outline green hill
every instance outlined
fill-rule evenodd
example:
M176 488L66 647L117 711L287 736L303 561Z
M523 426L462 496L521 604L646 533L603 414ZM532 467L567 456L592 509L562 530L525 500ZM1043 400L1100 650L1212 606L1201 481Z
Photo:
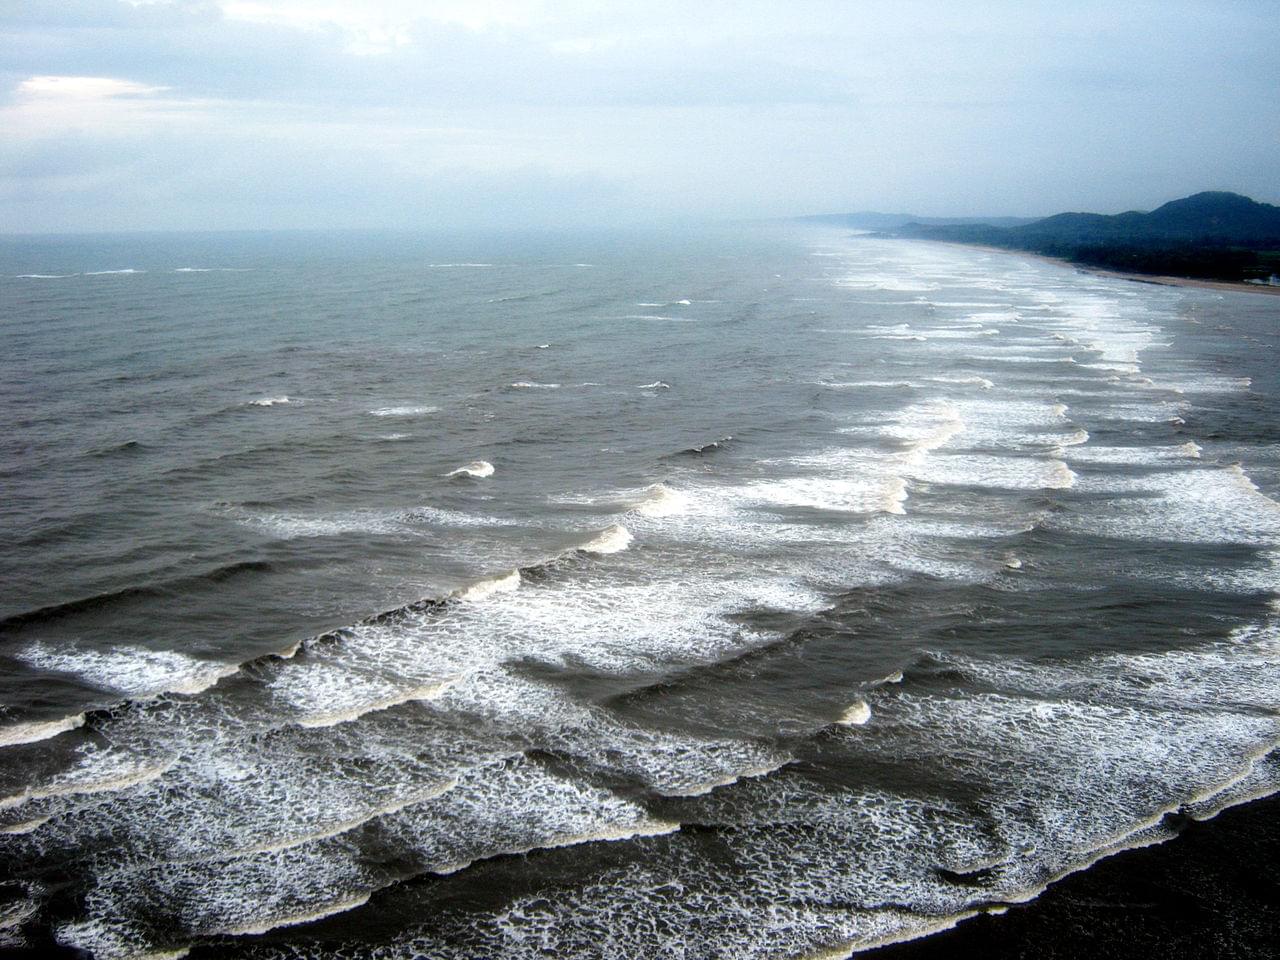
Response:
M1264 280L1280 272L1280 207L1258 202L1238 194L1223 192L1205 192L1170 202L1151 212L1132 211L1114 215L1063 213L1029 223L1005 227L986 224L946 224L910 223L892 231L893 235L981 244L1032 252L1089 265L1141 273L1225 280Z

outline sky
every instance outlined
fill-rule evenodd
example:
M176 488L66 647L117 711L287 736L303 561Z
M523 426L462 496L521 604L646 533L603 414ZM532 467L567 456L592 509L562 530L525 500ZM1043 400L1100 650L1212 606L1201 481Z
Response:
M0 233L133 230L303 228L491 229L639 225L869 210L937 215L1041 215L1064 210L1142 210L1201 189L1228 189L1280 203L1280 21L1275 0L983 2L880 0L553 0L0 0Z

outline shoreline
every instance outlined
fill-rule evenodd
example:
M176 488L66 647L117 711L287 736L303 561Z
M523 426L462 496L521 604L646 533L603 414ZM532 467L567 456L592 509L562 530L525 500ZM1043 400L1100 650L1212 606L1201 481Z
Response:
M1065 259L1013 248L998 247L985 244L972 244L948 240L930 240L934 242L954 244L994 253L1024 257L1055 265L1069 267L1081 272L1112 278L1160 286L1186 287L1221 291L1250 293L1274 296L1280 296L1280 286L1253 284L1242 281L1223 281L1120 271L1088 265Z
M1054 882L1033 900L1008 906L1001 914L980 914L930 935L856 953L853 957L871 960L954 960L971 956L994 960L1030 957L1069 960L1085 956L1100 960L1160 956L1187 958L1258 957L1271 956L1280 923L1280 793L1225 809L1206 821L1184 820L1177 835L1159 844L1122 850Z

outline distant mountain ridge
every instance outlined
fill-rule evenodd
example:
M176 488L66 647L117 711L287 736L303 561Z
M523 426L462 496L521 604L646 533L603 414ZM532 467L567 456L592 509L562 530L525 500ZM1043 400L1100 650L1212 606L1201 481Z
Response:
M1149 213L1133 211L1111 216L1086 213L1062 213L1019 226L1015 232L1026 237L1062 237L1071 236L1101 240L1119 237L1144 237L1186 242L1244 245L1261 243L1275 245L1280 243L1280 207L1258 202L1237 194L1225 192L1204 192L1170 202Z
M880 212L864 211L850 213L814 215L799 217L800 221L876 231L895 230L910 224L937 226L979 225L1010 227L1034 223L1038 218L1012 217L925 217L909 214L889 214Z
M1032 252L1086 264L1133 272L1211 279L1265 281L1280 272L1280 208L1233 193L1212 190L1169 202L1150 212L1131 211L1115 215L1071 212L1008 226L989 223L932 223L919 220L883 229L889 235L989 245Z

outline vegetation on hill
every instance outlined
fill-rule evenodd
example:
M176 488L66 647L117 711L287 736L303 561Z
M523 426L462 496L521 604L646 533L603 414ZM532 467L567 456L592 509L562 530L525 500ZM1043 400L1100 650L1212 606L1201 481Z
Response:
M1026 251L1098 267L1148 274L1235 281L1246 280L1265 281L1280 272L1280 208L1232 193L1204 192L1165 204L1150 213L1132 211L1112 216L1084 213L1063 213L1021 225L1005 226L977 223L951 224L908 223L892 231L892 235L980 244Z

